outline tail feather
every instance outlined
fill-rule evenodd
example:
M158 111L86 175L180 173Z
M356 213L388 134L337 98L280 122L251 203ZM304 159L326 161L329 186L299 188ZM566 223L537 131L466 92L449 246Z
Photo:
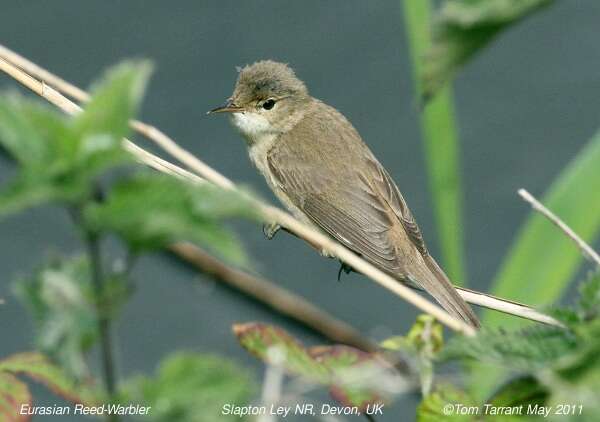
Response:
M423 287L430 295L434 297L447 312L460 319L474 328L480 328L480 324L479 320L472 309L458 293L444 272L437 263L431 256L428 255L423 257L429 271L422 271L422 274L415 274L416 278L415 282Z

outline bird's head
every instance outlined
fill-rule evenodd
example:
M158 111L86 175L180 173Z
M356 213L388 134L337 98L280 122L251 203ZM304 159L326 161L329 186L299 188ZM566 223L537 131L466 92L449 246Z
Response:
M226 112L231 113L232 121L249 142L253 143L258 142L271 135L285 132L290 129L301 119L304 110L310 98L307 88L301 80L297 78L294 72L288 65L270 60L257 62L240 69L238 77L233 94L223 106L213 109L208 113L217 113Z

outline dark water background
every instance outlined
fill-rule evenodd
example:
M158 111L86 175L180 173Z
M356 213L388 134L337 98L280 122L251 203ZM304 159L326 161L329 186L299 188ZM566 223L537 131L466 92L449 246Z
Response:
M400 1L287 2L269 1L126 1L85 2L57 0L50 2L3 2L0 12L0 42L84 88L108 66L127 57L151 58L157 66L140 116L163 130L184 146L233 180L245 183L270 199L274 199L247 159L244 144L223 118L204 115L230 95L236 76L235 67L266 57L290 63L315 96L339 108L353 123L401 187L435 255L437 249L424 168ZM471 286L486 290L518 227L529 211L515 194L520 186L540 195L556 175L594 133L600 124L600 98L599 3L591 0L559 3L506 33L462 72L456 81L456 100L462 144L466 200L468 267ZM262 377L262 365L243 352L229 331L233 322L259 320L281 325L313 345L324 340L233 291L197 275L168 257L159 254L144 258L134 273L140 288L118 324L119 364L122 374L150 373L160 359L176 349L218 353L236 359ZM319 257L303 243L283 233L270 242L264 239L259 226L245 223L235 224L264 275L311 300L376 340L407 330L416 314L412 308L355 273L336 283L337 263ZM32 341L31 321L11 294L10 283L15 275L29 272L50 250L71 253L82 247L64 212L47 206L0 221L0 295L8 302L0 308L0 357L30 348ZM385 421L413 420L416 397L408 397L387 408ZM0 180L5 180L12 170L4 160L0 165ZM17 84L0 74L0 88L13 89ZM55 401L39 389L34 390L51 403Z

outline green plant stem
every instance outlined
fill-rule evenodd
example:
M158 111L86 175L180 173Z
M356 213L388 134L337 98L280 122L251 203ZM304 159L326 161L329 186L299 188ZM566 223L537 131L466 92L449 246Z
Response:
M460 148L455 119L451 86L447 86L426 103L420 117L421 129L423 138L429 187L432 197L435 218L444 269L454 284L466 285L467 277L464 261L464 225L462 219L463 192L460 171ZM431 5L429 0L403 0L404 19L410 46L413 75L417 97L422 95L422 61L431 43L430 28Z
M104 280L102 268L102 258L100 244L100 239L96 233L88 232L86 235L86 243L90 260L92 279L96 295L96 308L98 319L100 339L101 355L103 371L103 380L106 391L111 399L114 398L116 391L116 371L112 351L112 347L110 319L106 314L103 308L103 292ZM111 422L116 422L119 420L118 415L107 415L107 420Z

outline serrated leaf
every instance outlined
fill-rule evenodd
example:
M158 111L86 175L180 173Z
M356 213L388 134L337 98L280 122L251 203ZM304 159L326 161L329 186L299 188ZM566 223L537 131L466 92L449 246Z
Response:
M92 404L96 402L98 397L96 393L89 387L76 382L68 376L57 366L52 363L42 354L35 352L23 352L8 357L0 361L0 373L5 372L15 375L25 375L38 382L44 385L56 394L74 403Z
M290 373L302 376L320 382L325 383L329 381L330 377L330 372L322 365L316 362L303 345L283 330L277 327L269 325L257 323L247 323L233 325L233 330L241 345L247 350L255 356L269 364L279 365L285 367ZM281 351L282 362L274 362L269 351L277 349Z
M35 341L37 348L59 363L70 375L77 379L85 378L90 375L85 358L87 353L95 343L98 335L98 324L95 306L94 294L91 284L88 262L83 258L78 257L64 260L57 259L40 268L30 277L19 280L15 285L16 294L32 313L35 325Z
M27 385L11 374L4 372L0 372L0 420L6 422L25 422L31 419L28 415L21 415L21 409L22 405L27 405L31 406L32 402L32 398Z
M187 240L199 243L232 262L240 264L248 261L239 240L223 224L224 219L235 216L244 217L251 217L255 214L249 203L239 194L232 191L223 190L210 185L195 185L167 176L147 173L115 184L105 202L88 206L84 213L87 226L96 231L108 230L115 232L129 243L134 250L159 248L175 241Z
M24 100L19 94L5 94L0 97L0 144L15 161L22 165L40 165L50 154L50 146L47 139L67 136L66 118L48 107L36 102Z
M588 320L600 317L600 272L596 272L591 275L587 281L581 284L579 291L579 312L582 320Z
M252 375L245 369L231 361L220 357L187 352L179 352L170 356L161 363L154 377L141 376L129 382L125 389L125 396L136 401L152 407L151 418L157 422L203 422L248 420L236 415L223 415L223 404L242 406L249 404L256 389ZM133 400L125 400L123 404L129 404Z
M374 360L374 355L349 346L339 345L332 346L319 346L308 349L308 354L331 373L330 393L333 398L344 406L356 406L360 412L364 412L368 405L382 401L381 394L377 392L373 385L380 381L382 369L388 370L392 369L381 361Z
M582 408L582 414L575 413L576 420L596 421L600 415L600 403L598 399L598 392L600 388L600 320L594 320L592 326L588 328L588 335L583 338L579 347L575 350L558 359L553 365L539 372L537 376L541 383L550 392L549 405L555 406L561 404L573 404Z
M234 324L233 330L242 346L251 353L268 364L276 365L284 368L289 373L328 386L332 397L345 406L356 406L363 412L367 405L381 401L383 395L388 393L384 387L390 381L397 384L399 376L391 366L386 364L373 354L364 352L352 347L340 345L315 347L308 349L297 340L280 328L259 323ZM271 353L274 349L279 353Z
M19 171L0 193L0 215L12 213L41 203L68 198L74 196L73 185L64 186L61 190L56 183L67 174L68 160L61 155L66 146L74 142L64 117L46 107L17 95L2 95L0 99L0 143L20 166Z
M58 202L76 204L91 196L94 179L108 169L134 160L122 147L121 139L109 134L77 134L65 118L32 101L16 96L0 96L0 142L19 165L18 172L0 193L0 215L12 213L48 202Z
M554 327L536 325L523 329L509 331L498 329L483 329L479 331L477 336L469 338L460 338L456 337L451 340L440 354L440 360L446 360L463 358L500 366L510 370L527 372L542 368L577 347L577 341L573 334L567 330Z
M422 95L427 98L433 95L456 73L458 69L484 47L490 43L500 32L521 21L529 15L550 4L554 0L446 0L440 8L432 22L432 44L424 59L423 74L423 90Z
M144 61L138 62L125 62L110 69L99 83L95 84L92 89L92 99L85 107L83 112L77 116L73 123L75 133L82 138L97 135L108 135L119 141L129 133L129 122L136 114L142 99L151 70L151 63Z

